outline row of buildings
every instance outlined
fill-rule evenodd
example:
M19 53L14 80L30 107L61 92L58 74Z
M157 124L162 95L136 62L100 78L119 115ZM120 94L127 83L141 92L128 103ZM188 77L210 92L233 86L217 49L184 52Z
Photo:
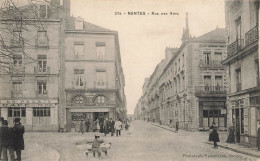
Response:
M126 100L124 91L125 81L121 62L119 41L117 32L94 25L85 21L79 17L77 18L70 16L70 0L51 0L50 2L46 1L39 2L16 8L8 8L1 13L1 30L6 32L2 32L0 36L7 40L1 43L1 48L5 47L1 56L1 62L7 62L7 67L4 71L1 63L0 92L0 114L12 124L14 118L20 117L27 131L57 131L61 128L70 131L74 128L78 121L89 119L91 122L97 119L101 120L105 118L126 118Z
M143 93L136 106L135 111L135 119L139 119L157 122L163 124L168 125L171 119L175 124L178 120L180 129L193 130L207 130L214 122L219 130L226 130L231 126L235 127L236 142L246 145L255 147L257 140L257 129L260 128L260 84L259 71L258 36L259 2L256 0L249 1L235 0L225 2L225 17L226 25L225 29L218 28L203 35L198 37L191 37L189 32L188 21L188 15L186 15L186 27L183 31L182 44L179 48L166 48L165 53L165 59L159 63L150 77L146 78L142 88Z

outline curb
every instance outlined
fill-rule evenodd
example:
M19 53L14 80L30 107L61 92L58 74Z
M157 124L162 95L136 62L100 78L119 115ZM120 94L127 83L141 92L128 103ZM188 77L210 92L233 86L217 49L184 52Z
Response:
M247 152L232 148L227 146L219 145L218 144L219 147L233 151L239 153L251 156L258 158L260 158L260 155L254 154ZM171 129L166 128L159 125L157 125L153 123L151 123L151 125L159 127L163 129L177 133L177 132ZM212 145L212 143L208 142L203 142L206 144Z
M222 145L219 144L218 146L222 148L226 149L239 153L251 156L258 158L260 158L260 155L254 154L240 150L226 146ZM204 142L205 144L214 145L212 143L208 142Z

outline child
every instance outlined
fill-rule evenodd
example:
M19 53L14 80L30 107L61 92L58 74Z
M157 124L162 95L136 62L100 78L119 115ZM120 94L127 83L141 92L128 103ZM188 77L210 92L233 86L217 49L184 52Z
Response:
M92 144L92 150L94 158L95 156L96 151L98 153L98 157L102 156L101 155L101 151L100 146L102 142L103 144L103 142L100 138L100 136L95 135L95 139Z

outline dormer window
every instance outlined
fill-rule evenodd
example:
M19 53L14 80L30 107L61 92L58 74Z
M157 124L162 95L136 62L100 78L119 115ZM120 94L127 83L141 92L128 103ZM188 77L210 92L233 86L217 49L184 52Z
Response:
M79 18L75 19L75 30L83 30L83 20L84 19Z

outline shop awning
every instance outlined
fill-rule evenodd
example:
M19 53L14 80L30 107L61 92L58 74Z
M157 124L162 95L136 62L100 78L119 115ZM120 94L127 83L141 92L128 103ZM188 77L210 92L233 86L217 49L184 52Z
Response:
M107 108L94 108L92 109L72 109L69 111L74 112L109 112L109 109Z

